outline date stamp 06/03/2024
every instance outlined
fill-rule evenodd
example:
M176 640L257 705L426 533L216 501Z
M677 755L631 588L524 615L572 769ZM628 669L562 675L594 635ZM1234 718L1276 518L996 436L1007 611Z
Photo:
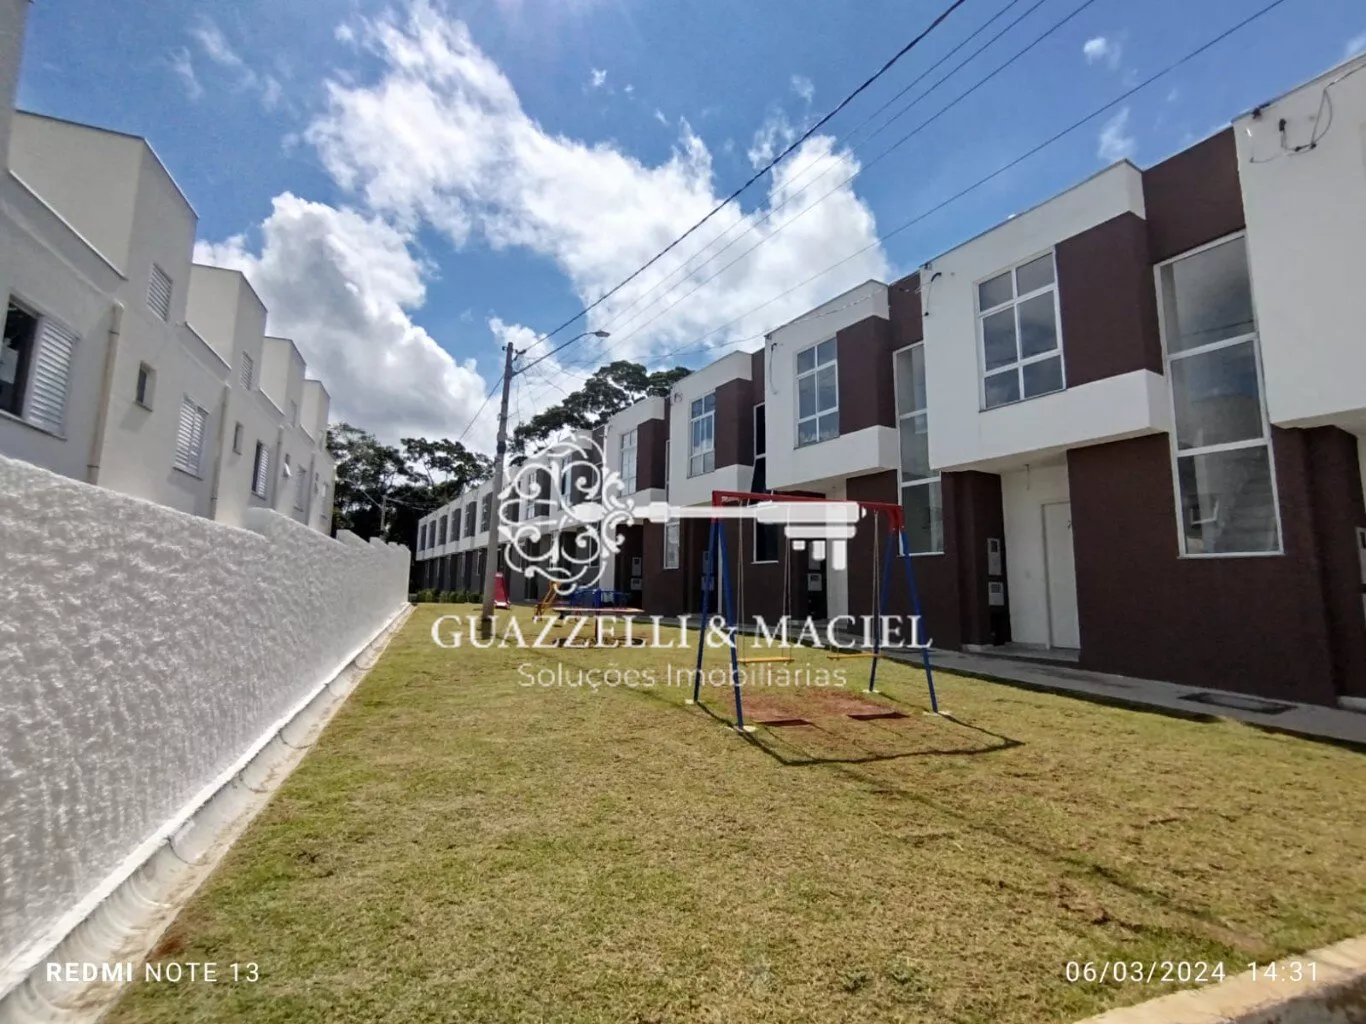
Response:
M1254 981L1269 983L1314 983L1317 979L1318 970L1316 962L1292 960L1268 963L1248 962L1228 965L1221 961L1145 960L1118 961L1067 961L1062 972L1069 983L1120 984L1215 984L1248 971Z

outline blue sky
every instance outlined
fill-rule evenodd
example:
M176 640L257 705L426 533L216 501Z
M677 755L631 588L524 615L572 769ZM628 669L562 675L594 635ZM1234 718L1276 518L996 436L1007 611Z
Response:
M243 268L271 308L271 329L292 335L334 395L334 412L383 433L459 434L499 371L502 340L526 344L624 276L752 173L755 161L802 130L929 22L945 0L861 0L860 4L651 0L394 0L238 0L234 4L157 0L119 6L99 0L39 0L32 8L19 95L23 108L146 135L199 212L200 258ZM1210 133L1236 114L1329 67L1366 42L1366 14L1358 0L1292 0L1028 162L879 246L877 236L942 200L1266 4L1266 0L971 0L793 158L785 177L755 185L741 204L679 251L697 265L734 238L734 246L690 280L679 261L667 261L596 314L590 326L612 329L609 343L578 344L519 382L515 410L554 400L607 354L700 366L729 345L756 347L762 332L870 276L896 275L1126 155L1144 167ZM1031 52L849 184L846 176L1079 7ZM866 133L1030 8L1021 22L874 139ZM860 133L849 133L881 104L993 17L986 31ZM867 250L831 275L801 283L860 247ZM487 445L493 417L484 415L469 437ZM751 254L698 288L762 238Z

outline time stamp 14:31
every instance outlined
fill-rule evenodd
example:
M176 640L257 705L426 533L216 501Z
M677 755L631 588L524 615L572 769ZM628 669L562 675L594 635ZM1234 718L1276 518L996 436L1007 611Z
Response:
M1222 982L1228 977L1246 970L1256 982L1312 983L1317 981L1317 962L1292 960L1268 963L1248 962L1230 967L1221 962L1169 960L1153 961L1068 961L1063 972L1067 981L1074 983L1206 984Z

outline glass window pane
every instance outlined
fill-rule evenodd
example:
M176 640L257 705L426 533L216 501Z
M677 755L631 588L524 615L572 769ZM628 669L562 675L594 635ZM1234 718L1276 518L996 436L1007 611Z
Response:
M985 405L987 409L1021 400L1020 399L1018 370L1012 368L1011 370L985 378Z
M1021 359L1057 349L1058 337L1055 315L1054 292L1048 292L1018 304Z
M815 443L817 439L817 421L813 418L799 422L798 429L798 440L797 442L799 446Z
M928 450L927 415L923 414L904 418L900 421L901 466L903 480L923 479L931 475Z
M943 526L942 487L939 479L929 483L902 487L902 502L905 513L905 527L909 553L935 553L943 551Z
M714 471L715 467L715 453L714 449L709 449L704 455L703 459L705 472L710 473Z
M1016 345L1015 324L1015 312L1013 307L987 317L982 320L985 369L989 371L1015 362L1018 357Z
M804 350L798 353L797 360L797 372L800 374L808 371L814 368L815 362L815 347Z
M897 411L899 415L919 411L925 409L925 385L923 345L918 345L913 348L902 350L896 354L895 383L897 394Z
M1054 269L1052 253L1050 253L1021 266L1016 270L1017 294L1026 294L1053 283L1054 279Z
M1055 391L1061 390L1063 386L1061 357L1026 364L1022 367L1023 387L1024 398L1029 398Z
M1178 448L1183 449L1221 444L1263 436L1262 412L1257 379L1254 342L1248 342L1171 361L1170 370Z
M1241 237L1167 265L1162 269L1163 293L1168 351L1178 352L1217 341L1250 333L1255 330L1245 240Z
M1181 519L1187 554L1267 552L1279 549L1277 514L1273 497L1268 447L1263 444L1248 448L1178 458Z
M836 342L833 338L820 344L817 349L816 356L816 361L817 365L834 362L836 357Z
M819 417L819 440L824 441L839 436L838 417L838 412L830 412Z
M1007 272L979 284L979 311L987 310L1008 301L1014 297L1010 272Z
M817 383L817 389L816 406L818 410L823 411L837 408L836 375L835 366L824 366L814 375Z
M813 415L816 411L816 381L814 375L798 379L798 416L802 418Z
M690 408L690 418L696 418L702 414L703 410L703 403L701 399L692 401Z

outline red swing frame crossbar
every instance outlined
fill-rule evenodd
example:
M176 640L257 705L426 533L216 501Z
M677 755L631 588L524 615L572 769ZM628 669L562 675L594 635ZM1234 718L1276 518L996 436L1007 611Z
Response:
M832 499L818 496L759 492L746 492L713 490L711 505L720 506L733 502L742 502L746 501L780 503L832 503L855 504L869 511L885 514L888 518L888 528L890 532L900 532L904 523L904 511L899 504L887 502L852 499Z

